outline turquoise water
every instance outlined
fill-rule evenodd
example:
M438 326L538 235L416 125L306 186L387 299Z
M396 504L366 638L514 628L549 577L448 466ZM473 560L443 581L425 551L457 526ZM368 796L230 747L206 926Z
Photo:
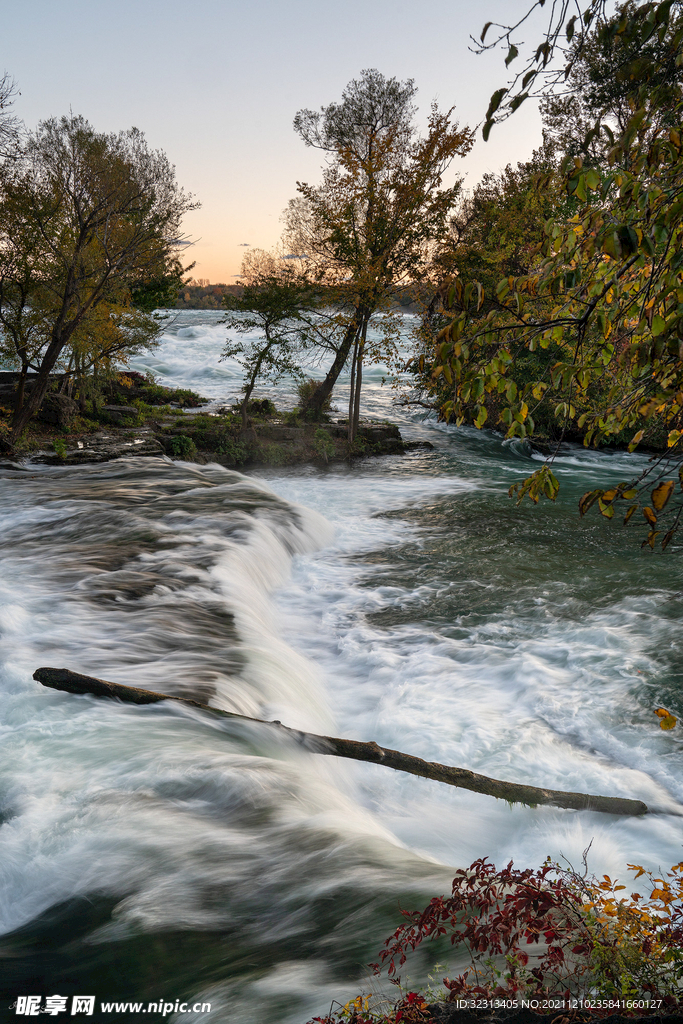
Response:
M402 906L415 906L448 889L453 870L481 856L535 866L548 855L577 863L591 841L590 868L624 878L627 861L666 866L680 860L683 777L680 730L662 733L652 712L660 703L683 714L679 626L683 593L679 551L640 551L641 531L577 515L577 496L603 479L625 480L643 457L567 450L554 467L563 487L557 503L517 509L507 496L508 485L531 471L535 460L491 431L447 428L394 405L380 366L365 374L365 412L399 421L405 438L431 441L433 449L327 468L274 469L244 476L218 467L138 458L92 467L3 470L1 479L0 672L0 989L5 1005L24 992L97 993L98 999L211 1001L211 1012L171 1014L166 1019L295 1024L356 993ZM218 725L182 708L139 708L47 691L31 680L34 669L47 663L164 691L191 693L225 708L305 729L363 739L512 781L643 799L655 813L640 819L514 806L375 766L306 754L257 727ZM194 387L217 405L235 400L240 366L218 359L226 335L214 313L182 313L157 351L135 362L169 384ZM293 381L262 392L294 406ZM429 950L411 969L419 982L431 964ZM344 382L336 400L343 416Z

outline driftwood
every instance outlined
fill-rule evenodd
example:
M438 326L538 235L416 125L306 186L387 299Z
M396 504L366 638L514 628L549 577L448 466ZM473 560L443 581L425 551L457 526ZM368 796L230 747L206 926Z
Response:
M312 734L289 728L277 721L269 722L218 709L194 700L118 684L73 672L67 669L39 668L32 677L45 686L73 693L115 698L133 704L149 704L169 700L199 709L215 716L275 727L309 751L369 762L516 803L531 805L552 805L564 808L592 810L621 815L639 815L649 812L646 804L637 800L560 791L500 781L464 769L427 761L395 750L381 747L375 742L364 742Z

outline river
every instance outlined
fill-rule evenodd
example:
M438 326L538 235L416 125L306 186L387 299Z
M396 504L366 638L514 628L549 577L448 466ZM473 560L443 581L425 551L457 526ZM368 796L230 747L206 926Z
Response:
M555 462L562 493L557 501L516 509L506 490L539 463L492 431L449 428L395 405L381 367L370 367L364 380L364 413L397 421L406 439L431 441L433 449L330 467L262 468L246 475L209 465L140 458L93 466L4 468L0 474L0 634L0 991L5 1007L19 994L96 993L98 999L210 1001L211 1011L169 1014L167 1021L297 1024L372 985L366 966L399 921L398 906L415 907L448 890L453 871L484 855L501 865L538 866L547 855L577 864L590 843L589 869L625 879L627 862L665 868L681 859L683 776L680 730L661 732L652 710L660 704L683 716L680 619L683 608L680 550L641 551L642 528L623 529L594 515L579 520L576 499L599 481L626 479L644 457L569 449ZM120 682L200 697L226 709L312 731L363 739L514 782L643 799L655 813L639 818L517 806L371 765L304 753L262 727L212 721L179 705L137 707L45 690L31 679L41 665L63 666ZM171 386L191 386L219 405L237 397L239 365L218 360L226 336L217 313L181 312L155 351L132 362ZM422 983L434 961L428 948L411 966L413 982ZM291 380L258 392L294 405Z

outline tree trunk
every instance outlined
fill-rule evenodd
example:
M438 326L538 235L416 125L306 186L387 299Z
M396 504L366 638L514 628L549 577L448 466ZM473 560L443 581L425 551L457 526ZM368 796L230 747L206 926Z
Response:
M11 443L15 443L36 411L38 410L47 391L50 374L58 358L68 339L63 339L59 334L54 336L42 360L38 374L20 410L15 409L10 436Z
M23 408L25 396L25 386L28 369L28 363L22 362L22 366L17 386L14 409L14 417L18 416Z
M364 344L362 341L359 346L356 363L356 380L355 397L353 415L353 437L357 435L359 423L359 416L360 400L362 380L362 369L364 349Z
M354 438L353 421L353 414L355 406L355 390L356 368L356 363L358 348L358 339L356 338L354 344L351 362L351 371L348 416L348 431L347 433L349 445L353 442Z
M302 410L305 417L313 419L320 419L323 406L330 396L338 378L347 360L349 354L358 336L359 324L358 310L347 328L343 341L336 353L335 358L323 382L313 391Z
M362 369L369 317L365 317L363 323L361 338L358 346L356 360L356 373L355 390L353 414L353 427L352 431L354 439L358 431L361 389L362 383Z
M369 762L512 802L530 805L550 805L573 809L585 809L623 815L640 815L648 812L648 806L638 800L560 791L500 781L460 768L427 761L395 750L381 747L374 741L364 742L307 733L284 726L278 721L269 722L215 708L190 699L118 684L73 672L67 669L40 668L34 672L33 678L46 686L72 693L114 698L140 705L170 700L202 710L216 716L275 727L301 746L314 753L338 756Z

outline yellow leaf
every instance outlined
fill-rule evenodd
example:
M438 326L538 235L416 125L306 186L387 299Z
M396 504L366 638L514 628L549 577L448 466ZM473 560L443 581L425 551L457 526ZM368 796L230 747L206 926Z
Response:
M627 525L630 519L635 512L638 508L638 504L633 504L628 510L625 515L624 520L624 525Z
M654 710L655 715L657 715L659 719L660 728L666 731L673 729L677 722L677 718L664 708L661 707Z
M628 449L631 453L635 449L640 441L641 441L644 434L644 430L638 430L631 440Z
M652 492L651 497L654 508L658 513L662 510L668 501L674 489L674 480L668 480L658 485Z
M647 521L653 526L657 523L657 517L652 508L648 507L643 508L643 514Z

